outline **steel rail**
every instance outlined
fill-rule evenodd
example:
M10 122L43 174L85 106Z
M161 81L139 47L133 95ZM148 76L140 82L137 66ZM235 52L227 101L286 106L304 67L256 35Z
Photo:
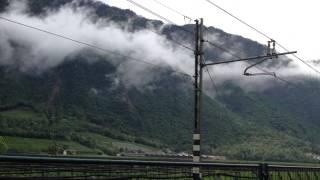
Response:
M41 157L31 156L12 156L0 155L0 164L5 162L18 163L37 163L42 164L40 163L69 164L83 164L81 165L87 164L108 165L112 164L113 165L120 165L155 166L169 166L188 167L192 167L196 166L203 167L213 167L220 168L218 167L229 168L258 168L260 164L244 164L238 163L240 164L226 163L208 163L200 162L202 163L184 162L159 161L149 161L127 160L109 160L103 159L81 158L75 158L67 157L69 158L59 157L47 157L39 156Z

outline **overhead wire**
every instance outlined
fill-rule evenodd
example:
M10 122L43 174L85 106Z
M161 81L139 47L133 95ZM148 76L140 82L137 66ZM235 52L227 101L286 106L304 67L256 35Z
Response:
M194 49L186 45L185 45L182 43L178 41L171 38L172 39L170 39L166 38L173 43L174 43L188 50L193 51L194 51ZM147 30L161 36L165 35L160 32L155 31L157 30L148 29Z
M240 59L241 59L241 57L220 46L217 45L209 41L204 41L206 42L212 46L213 46L225 52L233 57ZM296 84L289 81L278 76L272 76L274 77L278 80L284 82L286 84L296 88L298 88L300 87ZM255 66L252 67L254 67L261 71L265 73L268 73L269 75L269 72L259 67ZM262 104L263 107L269 107L267 108L261 108L266 112L267 112L266 109L270 109L271 106L267 104L268 105ZM247 98L251 100L252 101L259 101L255 98L250 96L244 96ZM214 82L211 83L215 84ZM216 92L218 92L217 89Z
M228 50L206 39L204 39L204 42L206 42L215 47L227 53L232 56L240 59L242 57L235 55ZM222 8L220 6L216 6L220 9L224 11L233 17L237 19L243 23L249 26L254 29L260 33L265 35L266 37L267 35L245 22L235 16ZM152 0L158 3L176 13L184 17L185 17L185 15L174 9L162 3L159 3L159 1L157 0ZM294 86L295 84L290 82L287 80L278 76L272 76L278 80L283 82ZM258 66L254 66L254 68L255 68L265 73L271 74L269 72L263 69ZM208 74L210 77L210 79L213 79L211 75L210 74L209 69L207 69ZM217 87L214 82L213 80L212 82L213 86L215 87ZM127 1L131 1L133 0L129 0ZM217 5L215 4L213 3L213 5ZM147 9L149 8L144 7ZM172 22L171 20L170 22ZM271 39L270 37L269 39ZM250 64L249 62L248 64ZM216 89L218 88L214 88Z
M219 95L220 94L216 83L213 77L210 72L209 68L207 66L206 68L206 72L207 72L213 87L217 95ZM206 59L204 57L204 63L206 63Z
M127 59L132 60L148 65L152 67L158 67L158 65L136 58L126 55L124 55L118 52L113 51L108 49L102 48L98 46L85 42L81 41L68 37L67 36L51 32L47 30L42 29L23 23L10 19L0 16L0 20L1 19L5 21L31 29L47 34L52 36L70 41L75 43L89 47L100 51L109 53L126 58ZM190 76L190 77L192 76L186 73L174 70L171 70L177 73L181 74L185 76Z
M248 26L252 29L271 40L272 40L272 38L268 36L268 35L257 29L252 26L244 21L225 10L221 7L217 6L218 8L244 24ZM148 8L145 7L140 4L136 3L131 0L126 0L137 6L145 10L161 19L170 23L176 25L174 22L162 16L155 13ZM162 3L161 3L157 0L153 0L153 1L170 10L184 17L184 18L189 17L182 13ZM236 56L232 53L226 49L207 40L204 40L213 46L233 56L234 57L241 58L237 56ZM299 87L298 85L278 76L274 76L276 79L288 85L295 87ZM207 66L207 72L214 88L217 94L219 94L219 92L216 84ZM257 66L255 66L255 68L263 72L268 73L270 73L269 72ZM193 34L193 32L189 31L184 28L177 26L180 29L188 33ZM288 49L284 48L281 44L277 43L278 45L284 49L284 50L289 51ZM304 61L295 55L293 56L295 56L303 62L305 62ZM309 67L315 70L317 70L311 67L313 66ZM193 49L188 47L189 50ZM306 63L304 63L308 66L310 66Z
M32 29L51 35L57 37L71 41L80 44L102 51L117 55L117 56L121 56L126 58L129 59L153 66L157 66L157 65L146 61L128 56L117 52L102 48L98 46L94 45L84 42L74 39L68 37L60 34L55 33L42 29L32 26L19 22L3 17L0 17L0 19L13 23ZM238 57L233 54L224 48L213 43L207 40L204 40L207 42L217 48L226 52L235 57ZM187 49L192 50L194 50L193 49L184 45L183 44L173 40L172 41ZM217 89L212 77L209 71L209 69L207 69L208 75L209 75L212 82L213 86ZM286 80L277 76L276 78L284 82L291 84L293 84ZM176 72L183 75L192 76L183 72L175 71ZM136 3L131 0L126 0L130 2L131 2L140 7L138 3ZM152 11L147 8L142 8L150 11L150 14ZM163 18L160 14L158 18ZM265 72L267 72L265 70L261 69L259 69ZM174 23L170 20L166 22L170 22ZM159 32L153 31L157 34ZM142 5L141 8L143 7Z
M236 56L228 50L218 45L217 45L206 39L204 39L204 42L206 42L215 47L233 56L233 57L240 58L239 56ZM170 10L181 16L186 17L186 15L162 3L157 0L153 0L153 1ZM207 72L211 80L212 84L213 85L215 90L217 91L217 87L212 77L208 68L207 67ZM280 77L276 76L273 77L277 79L279 79L278 80L292 85L293 83L290 82ZM148 8L141 5L139 5L139 7L143 7L143 9L147 10L149 12L154 12ZM265 70L256 66L254 67L265 73L270 73ZM158 16L161 20L163 16L160 15ZM138 5L138 3L133 2L134 5ZM173 21L169 20L168 22L170 22L174 24ZM126 1L132 2L132 0L128 0ZM169 19L165 19L163 20L167 20ZM189 50L192 48L188 48ZM249 23L248 25L250 26Z
M209 0L204 0L206 1L212 5L219 9L227 14L240 22L245 25L249 27L255 31L262 35L268 39L272 40L273 39L266 34L254 27L243 20L234 15L225 9L213 2Z
M135 2L136 1L130 0L125 0L132 4L148 12L161 19L167 22L167 23L174 24L175 24L174 22L168 19L153 11L148 8L147 8L144 6L140 4Z
M174 22L157 13L146 7L140 4L135 2L132 0L125 0L132 4L146 11L163 20L171 24L176 25ZM168 39L172 42L184 48L189 50L193 51L195 50L190 47L181 43L180 42L173 39ZM147 29L150 31L154 33L162 36L164 34L161 34L161 33L151 29ZM156 2L162 5L162 6L166 6L162 3L159 3L161 2L155 0L155 2ZM191 32L189 31L188 31L183 28L182 28L183 30L188 32L189 33ZM168 6L167 8L169 8ZM178 11L177 12L178 14Z
M167 22L168 23L169 23L176 26L177 28L186 32L193 35L194 33L184 28L179 26L175 23L167 18L164 17L148 8L132 0L125 0L132 4L148 12L161 19Z
M276 76L275 72L265 73L266 72L260 73L252 73L248 72L250 69L255 67L270 59L271 58L262 58L260 61L256 62L245 68L244 72L242 73L247 76L267 75Z
M220 46L217 45L209 41L205 40L205 42L206 42L212 46L217 48L232 56L233 57L240 59L241 59L241 57ZM290 87L301 88L296 84L291 82L283 78L278 76L274 76L277 80L282 82L286 84L287 85L292 86ZM267 112L267 109L269 109L272 107L268 104L260 104L262 103L258 104L268 108L262 108L263 111ZM244 96L250 100L255 102L259 100L258 99L251 96ZM252 66L263 72L269 74L269 72L259 67L255 66ZM212 84L215 84L213 81ZM218 92L216 89L215 91ZM216 94L220 95L218 93ZM248 64L250 64L249 62Z
M213 88L215 91L217 96L218 96L220 95L218 87L213 77L213 74L212 76L210 70L208 66L204 67L206 68L206 72L207 72ZM206 64L207 62L206 58L203 56L203 63ZM206 36L206 33L204 32L203 31L204 35L202 36ZM203 41L201 40L203 44L205 41L205 40Z
M225 10L221 7L213 3L211 4L214 5L220 9L221 10L230 15L239 21L253 29L260 34L266 37L271 40L273 39L267 35L261 31L260 31L244 21ZM241 57L238 56L234 54L228 50L220 46L215 44L208 40L203 40L205 41L211 45L227 53L232 56L240 59ZM285 83L285 84L298 88L300 87L298 85L287 80L283 78L278 76L275 76L273 77L280 81ZM206 69L212 84L217 94L218 96L219 94L219 92L216 84L207 66ZM158 3L160 2L157 0L153 0L156 2L164 7L165 7L184 17L185 17L185 15L174 9L169 7L162 3ZM265 73L269 73L269 72L257 66L253 66L257 69ZM287 51L289 51L288 49L281 45L282 44L277 43L280 47ZM303 62L304 61L295 55L293 56L295 56ZM306 63L307 66L311 66L310 65ZM204 61L205 62L206 62L205 58ZM256 101L253 99L252 99L252 100ZM210 2L212 1L207 1Z
M210 4L219 9L225 13L232 17L241 23L245 25L253 30L259 34L270 40L273 40L273 38L272 38L265 33L251 25L245 21L241 19L225 9L210 0L204 0L206 1ZM317 73L320 74L320 71L311 65L309 64L304 60L300 57L294 54L293 55L293 56L304 64ZM277 42L276 43L277 45L286 51L289 51L288 48L285 47L281 44Z
M319 70L315 68L300 57L295 54L292 54L292 56L293 56L303 63L304 64L310 68L317 73L320 74L320 71ZM288 49L282 45L276 42L276 44L286 51L288 51Z
M229 50L226 49L211 42L207 40L204 41L206 42L210 45L219 49L232 56L233 57L240 59L241 59L241 57L233 53ZM293 86L297 86L297 85L287 80L285 80L285 79L278 76L271 76L278 80ZM253 66L257 69L265 73L266 73L270 74L271 73L258 66ZM248 63L248 64L252 65L249 63Z
M184 17L184 19L189 19L191 21L195 20L186 15L168 6L158 0L153 0L153 1L162 6L177 14L179 14L179 15Z
M182 13L164 4L157 0L153 0L153 1L162 6L183 17L189 19L189 20L193 20L193 19L186 15L185 15ZM217 94L219 94L217 86L212 76L208 67L206 67L206 72L207 72L210 79L213 87L215 90ZM194 49L188 47L184 47L190 50L192 49L194 52ZM143 9L149 9L145 7L144 7ZM172 22L170 19L169 22ZM154 12L152 11L150 10L150 12ZM206 61L204 58L204 62ZM131 3L131 0L127 0L130 1ZM160 18L163 16L158 17ZM136 2L135 4L137 4ZM182 46L184 46L183 44Z
M149 62L135 58L116 52L106 49L102 48L98 46L94 45L84 42L59 34L55 33L42 29L35 27L19 22L3 17L0 17L0 19L19 25L45 33L53 36L67 40L95 49L113 54L120 56L139 62L150 65L151 66L158 66L155 64L153 64ZM207 67L207 72L214 87L217 93L218 93L218 90L213 78L210 73L208 68ZM214 46L224 51L232 54L232 53L221 47L213 44L214 43L211 44L211 42L207 41L209 43ZM292 83L279 77L276 78L288 84L294 84ZM185 75L189 76L191 76L187 74L182 72L176 71L175 72ZM193 49L189 47L184 47L190 50L194 50ZM134 1L128 0L126 0L132 2ZM167 21L170 22L170 21L171 20ZM184 44L179 44L182 45Z
M280 82L282 82L289 86L299 89L300 89L300 86L297 84L289 81L277 75L275 76L271 76L273 77L279 81ZM215 44L209 41L205 41L212 46L213 46L221 50L222 51L223 51L233 57L238 58L236 59L241 59L241 57L224 48L220 46L218 46ZM258 66L253 66L257 69L265 73L271 73ZM317 91L313 91L313 92L311 96L315 96L314 95L318 96L319 94L318 95ZM248 97L248 98L252 99L249 97ZM249 62L248 64L250 64Z
M106 49L93 45L88 43L73 39L63 35L55 33L42 29L32 26L19 22L3 17L0 17L0 19L4 20L8 22L23 26L27 28L28 28L42 32L56 37L71 41L75 43L76 43L96 49L102 51L110 53L127 58L133 60L141 62L152 66L157 66L154 64L150 63L146 61L141 60L128 56L122 54ZM1 141L1 136L0 139ZM178 73L180 73L179 71Z

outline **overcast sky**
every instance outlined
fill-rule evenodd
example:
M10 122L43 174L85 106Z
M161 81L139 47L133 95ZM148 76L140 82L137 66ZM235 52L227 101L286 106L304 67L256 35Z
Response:
M258 29L262 31L286 47L290 50L297 50L299 56L306 60L320 59L320 52L318 46L320 39L320 26L319 22L320 14L320 0L309 0L305 1L299 0L210 0L219 5ZM157 0L164 4L177 10L184 14L193 18L204 18L205 25L220 28L227 32L241 35L262 43L266 44L267 39L253 31L218 9L211 5L205 0ZM158 4L153 0L134 0L178 24L182 24L189 23L183 17L165 8ZM156 19L158 18L143 10L124 0L100 0L110 5L126 9L130 9L134 11L138 14L149 18ZM279 51L283 49L278 49Z

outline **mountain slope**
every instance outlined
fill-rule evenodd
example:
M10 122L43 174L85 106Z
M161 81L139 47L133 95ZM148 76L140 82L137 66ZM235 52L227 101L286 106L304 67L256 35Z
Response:
M87 55L84 60L78 57L68 61L44 74L38 75L17 72L3 67L1 72L5 74L1 80L1 97L2 121L7 127L2 126L2 134L22 136L27 135L33 137L50 137L51 131L55 131L54 136L65 139L72 138L73 133L81 132L104 133L104 128L139 137L145 137L149 139L157 139L166 144L182 150L191 145L190 137L192 130L192 110L193 102L191 86L187 84L185 79L164 69L160 72L164 77L149 85L155 88L140 90L133 88L127 88L121 84L114 88L111 80L105 77L112 77L115 68L102 58L94 63L88 63L85 59L94 58ZM219 118L224 119L225 124L218 121L217 114L208 107L204 116L210 117L210 121L204 121L216 133L207 136L217 136L226 138L233 133L236 126L234 119L229 113L212 100L208 99L205 104L226 114L219 114ZM21 120L17 117L6 116L8 112L17 110L32 114L29 119ZM211 141L218 144L223 142L219 141ZM69 121L77 123L71 125ZM8 127L13 127L14 132Z
M164 150L168 148L177 151L191 151L192 143L193 113L193 90L191 78L176 73L172 67L162 65L158 67L147 68L142 65L135 65L144 69L139 76L143 79L123 77L119 71L122 67L122 62L128 62L129 58L121 57L116 58L110 54L102 54L86 48L69 55L58 65L36 73L31 70L21 71L19 64L9 65L2 65L0 69L0 134L5 136L49 139L58 142L72 141L93 149L97 149L108 154L129 150L110 144L101 147L101 140L112 139L116 145L117 141L146 145L157 150ZM247 91L239 87L238 83L226 81L218 88L222 93L213 99L210 94L204 96L202 129L203 129L203 145L204 153L224 155L232 159L259 160L307 160L306 153L316 153L320 152L319 143L319 130L317 98L314 90L319 88L320 82L302 77L303 82L299 88L276 84L272 88L256 91ZM29 0L26 12L29 16L38 17L49 16L51 11L58 11L61 7L87 8L94 12L90 17L90 21L109 20L130 32L137 32L151 26L156 27L162 27L161 33L167 38L181 41L192 45L192 38L176 26L162 26L162 22L145 19L128 10L123 10L97 2L84 0L78 1L69 1L57 0L49 1ZM218 29L211 27L207 31L215 36L222 45L237 50L236 53L245 56L252 56L264 53L265 47L255 42L240 36L228 34ZM220 60L225 59L225 55L217 48L207 46L205 51L209 58ZM25 51L20 50L19 42L11 42L15 50L23 56ZM281 63L274 61L265 66L285 66L288 61ZM0 12L7 9L8 1L0 1ZM135 67L130 66L123 73L127 73ZM130 81L136 81L140 86L132 85ZM192 31L193 25L183 26Z

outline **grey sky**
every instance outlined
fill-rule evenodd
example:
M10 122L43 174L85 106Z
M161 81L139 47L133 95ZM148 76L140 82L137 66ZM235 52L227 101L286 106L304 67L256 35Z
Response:
M317 23L320 16L320 10L319 12L320 2L317 0L309 0L305 1L297 0L211 0L218 4L270 36L291 50L298 50L299 56L306 60L320 59L320 53L318 45L320 41L320 25ZM222 29L228 32L244 36L265 44L267 39L258 34L211 5L205 0L157 0L193 18L204 18L206 26L213 26ZM179 24L187 23L184 18L161 6L152 0L134 0L137 2L149 8ZM141 9L131 4L125 0L100 0L113 6L132 10L139 14L149 18L157 19L157 18Z

